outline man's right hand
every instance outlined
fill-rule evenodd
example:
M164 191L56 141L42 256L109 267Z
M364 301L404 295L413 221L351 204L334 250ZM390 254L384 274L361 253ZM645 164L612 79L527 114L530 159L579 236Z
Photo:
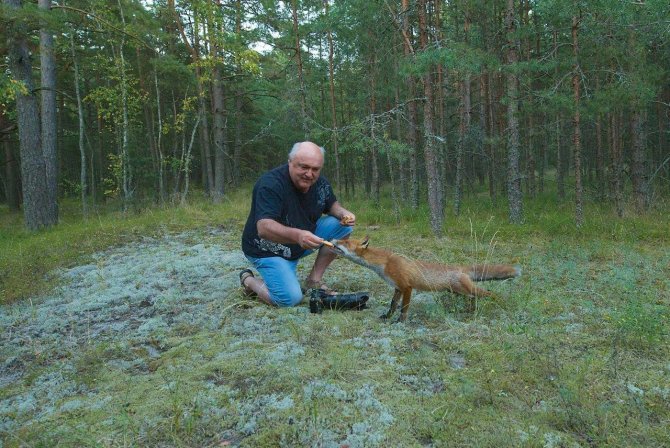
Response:
M300 231L298 238L298 243L302 249L316 249L320 247L323 243L323 239L306 230Z

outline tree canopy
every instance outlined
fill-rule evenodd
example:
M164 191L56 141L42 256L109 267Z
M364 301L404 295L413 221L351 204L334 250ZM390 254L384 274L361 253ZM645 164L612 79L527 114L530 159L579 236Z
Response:
M61 3L2 0L4 70L0 76L0 127L3 149L0 196L12 209L39 210L65 196L80 196L83 206L117 199L124 208L139 201L186 201L190 192L202 190L215 201L284 160L293 142L309 139L327 148L326 174L340 194L352 194L360 187L376 198L391 184L394 203L415 207L427 201L434 233L440 234L443 213L460 213L460 199L482 187L493 201L508 200L511 222L523 222L523 198L550 193L577 203L575 222L580 225L581 201L609 201L621 215L629 207L641 213L670 191L670 7L666 1L459 0L447 2L436 0L262 0L71 0ZM33 57L27 67L14 64L18 50L45 56L51 36L56 87L44 83L48 59ZM47 143L53 140L57 155L57 177L53 183L36 181L35 166L50 167ZM55 220L33 213L25 219L31 229L53 224ZM41 130L41 142L18 140L22 131ZM58 195L39 197L38 192L57 189ZM56 93L52 104L45 100L47 92ZM57 135L47 137L51 125Z

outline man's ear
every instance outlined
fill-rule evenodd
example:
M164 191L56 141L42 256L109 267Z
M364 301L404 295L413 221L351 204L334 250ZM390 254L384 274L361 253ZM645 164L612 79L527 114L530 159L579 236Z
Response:
M364 240L361 243L361 247L365 249L368 247L369 243L369 236L366 236Z

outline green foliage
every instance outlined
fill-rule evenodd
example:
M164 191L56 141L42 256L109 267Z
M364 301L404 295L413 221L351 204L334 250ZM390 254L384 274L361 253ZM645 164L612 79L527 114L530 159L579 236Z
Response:
M137 124L138 117L142 108L142 104L146 99L146 95L139 91L138 86L138 80L131 75L127 67L122 68L120 59L113 61L100 57L96 59L96 67L98 71L105 72L110 81L112 81L111 85L105 86L100 86L92 90L84 99L85 102L90 102L95 104L97 112L105 121L110 126L120 127L123 123L124 100L123 95L125 89L125 105L128 116L132 121Z
M28 92L24 83L13 79L3 72L0 76L0 106L3 111L13 111L14 109L12 106L16 99L17 94L22 95L26 95ZM15 119L14 114L9 114L8 118Z
M464 43L458 42L445 42L443 47L434 48L423 51L408 65L409 72L414 75L420 75L435 66L441 65L446 69L462 75L479 73L485 70L497 70L500 66L498 59L485 51Z

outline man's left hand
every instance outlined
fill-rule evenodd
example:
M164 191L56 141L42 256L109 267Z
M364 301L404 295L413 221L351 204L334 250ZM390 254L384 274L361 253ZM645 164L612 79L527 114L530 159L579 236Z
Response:
M355 224L356 218L354 214L349 212L343 214L340 220L341 225L354 226Z

